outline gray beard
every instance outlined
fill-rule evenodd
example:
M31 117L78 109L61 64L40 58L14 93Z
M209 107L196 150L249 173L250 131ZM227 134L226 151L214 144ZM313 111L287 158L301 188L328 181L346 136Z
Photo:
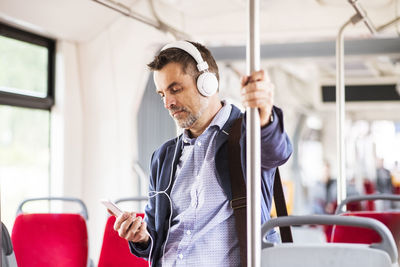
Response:
M200 116L192 115L194 114L189 113L187 118L184 120L183 121L175 120L178 125L180 128L185 129L190 128L197 120Z
M203 97L200 99L202 108L195 114L192 113L187 111L188 110L184 109L183 110L188 113L188 117L184 120L179 120L175 119L176 124L181 128L184 129L190 128L201 116L203 114L207 107L208 102L206 98L204 97Z

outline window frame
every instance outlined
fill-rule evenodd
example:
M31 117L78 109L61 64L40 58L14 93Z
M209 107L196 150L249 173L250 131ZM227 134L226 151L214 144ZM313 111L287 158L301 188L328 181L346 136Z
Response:
M55 67L56 61L55 56L56 44L56 40L46 37L37 34L13 27L2 22L0 22L0 35L10 38L37 45L47 48L48 52L47 82L47 93L45 98L21 94L2 91L0 89L0 104L21 107L39 109L48 110L50 111L55 102Z

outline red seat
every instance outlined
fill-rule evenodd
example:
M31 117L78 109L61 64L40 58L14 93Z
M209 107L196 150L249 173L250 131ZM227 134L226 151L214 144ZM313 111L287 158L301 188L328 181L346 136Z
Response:
M334 226L332 225L323 225L324 232L326 239L327 242L330 242L332 234L332 231ZM354 203L349 203L347 206L348 210L353 211L358 211L362 210L362 207L360 203L358 202L352 202ZM333 214L334 212L335 209L336 211L337 205L336 201L331 203L331 209Z
M149 266L147 261L141 258L137 257L131 253L129 248L128 241L120 237L113 227L115 220L115 216L110 216L107 221L104 233L103 242L102 246L99 260L98 267L117 267L124 266L141 267L145 267ZM145 215L143 214L136 214L142 217Z
M373 183L369 180L364 180L363 186L364 184L364 190L365 194L375 194L375 192L376 192L374 183ZM366 202L366 210L371 211L375 211L375 205L374 201L370 200Z
M44 213L22 214L17 215L13 228L11 237L14 247L17 263L19 267L72 267L83 267L87 266L88 260L88 237L85 219L80 214L64 214Z
M379 236L375 233L368 229L349 227L341 226L337 226L334 230L332 237L332 242L358 243L363 243L368 244L373 243L381 241L380 240ZM341 215L346 216L354 216L372 218L377 220L381 222L388 227L390 231L391 231L396 242L397 245L400 240L400 212L353 212L351 213L345 213Z
M331 241L337 243L360 243L367 244L376 243L381 241L381 239L377 233L369 229L355 227L341 226L334 226L332 237ZM397 245L400 241L400 212L353 212L341 214L344 216L354 216L372 218L377 220L381 222L388 227L392 234Z

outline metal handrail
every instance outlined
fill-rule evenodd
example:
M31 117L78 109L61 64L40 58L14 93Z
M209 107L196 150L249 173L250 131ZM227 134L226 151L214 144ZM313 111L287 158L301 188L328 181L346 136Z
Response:
M18 215L24 212L22 210L23 205L27 203L28 202L46 200L50 201L54 200L58 200L62 201L73 202L78 203L81 207L82 209L80 213L84 218L87 222L88 218L88 211L86 206L83 201L77 198L69 197L40 197L38 198L29 198L22 201L19 205L17 209L17 215Z
M352 19L343 24L338 33L336 45L336 107L337 113L336 117L337 145L337 158L338 166L337 189L337 202L339 203L346 198L346 182L345 159L345 142L344 138L345 134L345 96L344 73L344 48L343 50L344 42L344 31L346 27L352 23Z
M397 17L391 21L377 28L373 24L366 12L362 7L358 0L347 0L352 5L356 12L345 24L343 24L339 30L336 43L336 107L338 115L336 120L337 130L337 156L338 166L337 199L338 206L346 197L346 182L345 159L345 142L344 138L345 134L344 130L345 126L345 94L344 71L344 29L351 24L355 25L362 20L372 35L375 34L385 29L400 20L400 17Z
M142 196L140 197L130 197L117 199L115 202L117 204L122 202L135 201L141 202L142 201L147 201L148 199L148 197L146 196Z
M371 33L375 35L376 30L366 13L358 2L358 0L348 0L355 10L356 14L352 16L349 20L340 27L337 38L336 45L336 104L337 114L336 118L337 134L337 158L338 166L337 199L338 204L346 198L346 185L345 154L345 98L344 68L344 31L347 26L351 24L354 25L363 20Z
M335 214L339 214L344 212L343 207L347 204L353 202L367 201L374 200L385 200L396 201L400 201L400 195L386 194L369 194L371 195L351 196L345 199L338 205L336 209Z

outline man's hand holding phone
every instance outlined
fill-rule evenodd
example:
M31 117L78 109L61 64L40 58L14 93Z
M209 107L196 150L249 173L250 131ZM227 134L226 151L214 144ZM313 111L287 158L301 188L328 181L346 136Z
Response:
M106 200L101 200L102 204L106 206L109 213L117 218L114 224L114 230L118 232L119 236L129 241L136 243L141 243L146 246L149 241L149 236L147 232L147 224L143 220L141 216L136 216L136 212L124 212L120 209L119 209L117 205L110 201Z
M136 243L140 243L147 244L149 240L149 237L147 233L147 224L143 220L141 216L136 216L136 213L132 212L124 212L117 217L114 226L114 230L118 231L120 237L132 242Z

